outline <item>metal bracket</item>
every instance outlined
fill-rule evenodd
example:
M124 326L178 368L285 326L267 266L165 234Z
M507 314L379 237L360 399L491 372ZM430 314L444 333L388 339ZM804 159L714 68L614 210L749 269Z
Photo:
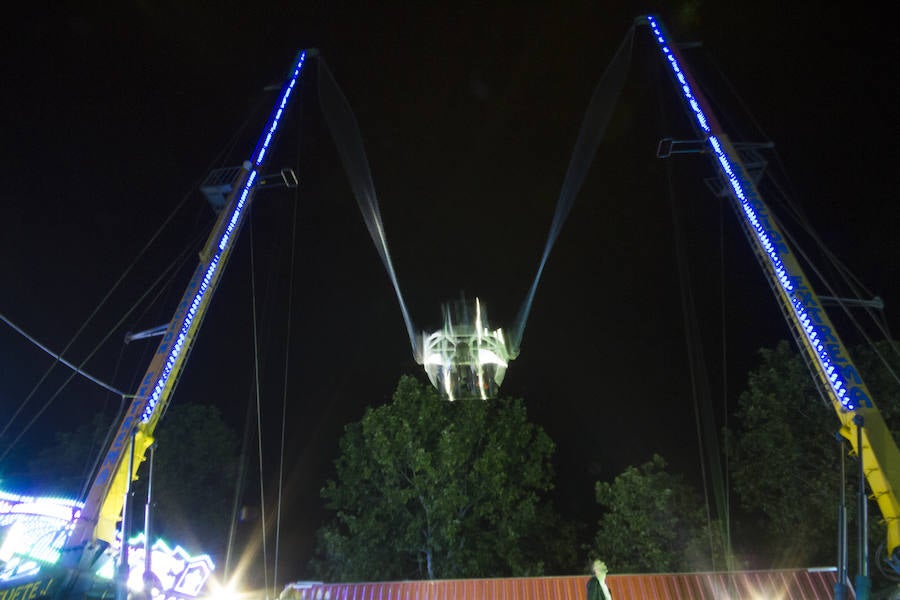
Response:
M705 152L705 140L676 140L672 138L664 138L659 141L656 154L657 159L668 158L673 155L678 154L699 154Z
M125 336L125 343L127 344L134 340L143 339L151 337L160 336L164 334L168 328L168 324L164 324L147 330L136 332L127 332Z
M257 188L261 189L273 187L285 187L291 189L298 187L299 181L293 169L289 168L282 168L279 173L264 175L260 178Z
M759 150L774 148L774 142L734 142L733 146L740 156L748 176L754 185L758 185L767 167L768 163ZM731 192L731 185L720 174L716 177L706 178L705 182L716 197L727 197Z
M212 170L199 188L209 202L217 215L224 207L228 197L233 192L235 184L242 171L243 167L228 167ZM256 186L257 189L277 187L296 188L300 184L293 168L282 168L279 172L261 176Z
M848 298L843 298L828 296L818 296L822 305L825 305L866 308L878 310L883 310L885 305L883 299L878 296L874 296L871 300Z

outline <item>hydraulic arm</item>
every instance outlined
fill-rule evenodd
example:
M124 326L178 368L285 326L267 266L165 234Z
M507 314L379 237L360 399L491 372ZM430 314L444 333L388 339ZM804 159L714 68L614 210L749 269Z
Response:
M200 256L200 261L166 330L135 396L126 411L115 436L93 480L83 509L66 546L74 548L97 541L111 543L115 537L117 523L120 519L129 480L134 478L146 451L153 442L153 433L173 391L246 217L279 128L283 121L308 53L300 52L293 64L251 157L243 166ZM134 444L134 460L129 460L132 440Z
M726 187L739 219L792 331L841 422L840 431L861 458L867 481L886 523L888 555L895 569L900 566L900 504L896 495L900 489L900 453L894 440L860 375L810 284L732 143L720 126L674 45L670 43L662 26L654 17L645 17L646 21L685 102L695 130L705 143L705 150Z

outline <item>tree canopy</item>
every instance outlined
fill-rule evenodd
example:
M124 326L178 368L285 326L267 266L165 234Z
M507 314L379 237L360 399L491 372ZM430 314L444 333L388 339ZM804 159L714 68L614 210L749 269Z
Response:
M638 467L630 466L611 482L596 482L596 500L606 510L599 521L593 551L606 562L612 571L627 572L657 572L694 571L712 568L711 556L721 556L721 542L713 542L707 522L701 497L680 475L667 472L666 460L655 454L650 461ZM715 548L715 554L711 553L710 548Z
M821 398L801 357L785 341L773 348L760 350L760 363L749 375L746 389L740 396L735 428L727 433L733 489L744 513L742 521L748 524L738 531L737 540L744 540L744 553L755 568L823 565L834 563L836 554L837 510L841 487L840 456L849 452L849 443L839 443L836 434L839 424L832 407ZM897 438L900 395L896 381L871 347L854 348L851 354L888 426ZM848 511L852 518L855 512L856 461L847 458ZM874 548L884 541L883 527L878 523L878 507L870 505L870 542ZM879 344L881 355L893 362L894 373L900 372L900 361L888 344Z
M550 460L555 445L541 428L529 422L521 399L446 402L431 387L411 377L402 377L390 403L366 411L361 421L348 425L340 441L340 453L336 462L337 480L328 481L321 494L335 514L333 521L319 530L319 557L313 561L313 569L324 578L337 581L467 577L541 574L545 568L558 568L559 561L574 560L574 541L543 497L552 487L553 473Z
M152 532L153 539L160 536L178 543L194 552L202 551L220 556L224 550L237 462L237 436L224 421L219 410L212 406L192 403L172 404L166 417L156 431L157 448L154 454ZM99 452L109 426L108 420L98 413L92 421L71 431L58 431L55 444L44 449L30 464L32 475L42 494L59 493L76 497L86 479L90 476L90 466ZM132 533L144 530L143 507L146 496L148 461L140 467L138 480L133 486L134 503Z
M173 404L156 432L157 446L154 457L153 490L154 508L151 525L151 535L169 537L195 552L200 551L223 557L225 548L237 470L238 440L236 433L223 419L220 410L214 406L195 403ZM143 463L135 490L137 513L135 530L144 530L140 507L146 495L147 471L148 464Z

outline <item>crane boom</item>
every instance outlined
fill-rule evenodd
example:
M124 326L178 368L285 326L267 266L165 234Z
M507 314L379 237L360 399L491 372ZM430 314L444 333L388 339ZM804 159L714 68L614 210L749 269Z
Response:
M284 117L308 53L302 50L297 56L250 159L245 162L200 256L200 261L181 299L146 372L94 477L83 508L67 544L71 549L97 540L110 543L114 540L129 480L134 478L146 451L153 442L153 433L167 405L228 260L255 193L260 175ZM134 460L129 462L127 450L134 439Z
M746 234L793 333L840 420L840 432L850 443L855 453L861 457L867 481L886 523L888 556L896 569L900 562L900 505L897 495L900 490L900 453L892 435L836 330L755 185L733 144L720 126L674 45L669 42L665 30L655 17L645 18L686 104L695 130L705 142L705 150L725 184ZM860 449L859 432L862 440Z

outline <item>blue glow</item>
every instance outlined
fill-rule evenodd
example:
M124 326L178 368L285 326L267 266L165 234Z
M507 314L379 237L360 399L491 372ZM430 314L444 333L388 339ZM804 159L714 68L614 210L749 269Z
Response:
M155 384L140 418L141 423L147 423L154 411L183 350L198 311L212 283L223 254L229 248L234 231L241 219L243 212L250 197L260 169L264 164L264 160L284 115L284 110L293 91L306 58L306 52L301 52L291 76L282 89L280 97L251 156L254 157L249 174L243 186L239 199L235 204L231 214L218 242L215 246L216 251L210 260L201 282L180 325L175 343L171 347L163 369Z
M157 539L150 548L152 560L152 571L161 587L162 597L172 599L198 596L216 567L208 555L191 556L185 549L178 545L173 548L162 539ZM143 587L146 546L146 540L142 532L127 541L130 549L128 555L129 568L128 585L130 590L138 591ZM96 573L99 579L112 580L115 574L115 561L106 561Z
M0 490L0 530L5 533L0 538L0 582L19 579L37 574L43 564L55 564L59 559L60 553L72 530L73 523L81 514L83 503L77 500L52 497L37 497L14 494Z
M780 257L788 251L772 237L772 233L766 226L769 220L766 207L759 198L739 164L731 160L718 138L712 133L708 120L694 94L689 83L655 19L648 16L648 22L664 56L680 85L680 90L700 129L709 135L707 140L721 171L740 203L744 216L760 247L769 259L775 278L789 299L799 327L804 333L830 383L833 392L845 409L852 411L857 409L861 402L870 405L871 401L860 387L852 386L849 395L840 365L849 361L840 355L841 345L837 343L826 344L830 340L835 340L828 327L821 328L816 324L821 324L818 305L808 307L804 300L811 304L811 295L801 274L792 275ZM810 313L810 308L814 308L815 314Z

